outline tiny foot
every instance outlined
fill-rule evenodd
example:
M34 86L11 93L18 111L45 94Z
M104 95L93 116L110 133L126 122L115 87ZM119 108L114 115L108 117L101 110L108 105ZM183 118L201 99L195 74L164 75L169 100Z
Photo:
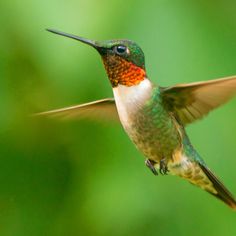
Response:
M164 160L163 158L160 162L160 170L159 170L162 175L167 175L168 171L169 172L165 158Z
M154 175L158 175L158 173L154 166L155 162L149 159L146 159L145 161L145 165L151 170Z

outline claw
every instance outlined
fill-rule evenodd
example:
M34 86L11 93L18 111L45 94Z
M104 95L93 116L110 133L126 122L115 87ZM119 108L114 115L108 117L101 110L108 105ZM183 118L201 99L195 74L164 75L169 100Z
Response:
M164 160L163 158L160 162L160 170L159 170L162 175L167 175L169 171L167 165L165 158Z
M155 162L149 159L146 159L145 161L145 165L151 170L154 175L158 175L158 173L154 166Z

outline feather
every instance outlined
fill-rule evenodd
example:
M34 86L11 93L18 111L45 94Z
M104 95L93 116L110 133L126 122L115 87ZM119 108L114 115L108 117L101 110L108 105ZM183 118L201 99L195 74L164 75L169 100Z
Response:
M33 116L43 116L47 117L58 118L62 120L81 119L87 118L96 120L100 119L101 120L119 120L119 119L114 99L112 98L105 98L107 99L103 99L91 102L73 106L63 108L44 112L33 114Z
M198 186L199 187L208 192L217 198L221 200L231 208L236 210L236 201L233 196L230 192L218 178L208 169L204 163L200 163L200 162L196 160L192 160L188 157L183 155L179 151L179 156L176 156L173 162L168 166L171 174L176 175L187 180L194 185Z
M236 94L236 76L235 76L209 81L192 83L186 84L182 84L171 87L162 88L162 93L164 105L168 108L167 109L176 114L178 120L182 125L186 125L204 117L206 115L212 110L220 106L225 103L230 99Z

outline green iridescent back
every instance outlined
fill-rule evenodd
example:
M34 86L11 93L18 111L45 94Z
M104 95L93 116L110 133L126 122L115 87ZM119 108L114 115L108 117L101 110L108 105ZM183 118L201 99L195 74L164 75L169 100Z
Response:
M162 103L163 103L160 89L158 87L153 89L153 93L151 99L147 101L147 102L139 113L136 117L133 126L134 133L132 138L137 147L150 159L156 160L160 160L164 158L168 159L172 158L173 152L178 149L181 145L181 137L176 126L175 119L171 115L165 108Z

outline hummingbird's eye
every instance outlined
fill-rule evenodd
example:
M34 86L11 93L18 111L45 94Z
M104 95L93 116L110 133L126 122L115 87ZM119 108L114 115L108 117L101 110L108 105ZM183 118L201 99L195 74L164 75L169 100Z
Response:
M123 45L117 45L119 46L115 46L114 49L117 54L122 55L126 53L127 51L127 47Z

